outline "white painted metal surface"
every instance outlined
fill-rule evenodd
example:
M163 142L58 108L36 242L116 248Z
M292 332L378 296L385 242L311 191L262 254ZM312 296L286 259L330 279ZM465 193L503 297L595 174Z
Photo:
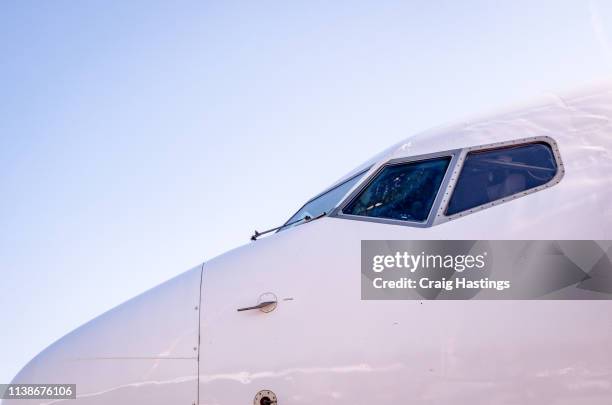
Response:
M203 264L200 311L194 311L201 291L199 267L108 313L63 338L38 356L16 377L15 382L77 382L80 404L190 404L225 405L251 404L257 392L266 389L276 392L280 404L521 404L612 404L612 301L361 301L360 296L360 240L374 239L612 239L612 85L602 85L585 92L562 97L554 95L547 102L484 119L472 120L410 137L346 176L372 164L371 174L388 160L530 137L547 135L557 142L565 167L565 177L555 186L456 220L422 228L326 217L278 233L239 248ZM280 300L272 312L235 310L257 304L259 296L270 291ZM200 336L198 367L198 332Z
M18 400L2 402L11 405L47 404L65 402L71 404L165 404L181 403L192 404L197 401L198 339L198 324L201 265L192 269L92 320L51 345L32 360L14 379L13 383L66 384L77 384L77 400L52 401Z
M207 263L204 270L200 386L200 404L247 404L258 390L264 388L273 390L283 404L394 404L398 403L433 404L609 404L612 397L612 301L360 301L360 239L400 239L444 237L445 233L432 228L394 227L391 233L381 224L324 218L245 247ZM280 299L278 309L268 314L258 312L238 313L235 309L255 302L261 291L273 291ZM456 229L455 237L475 237L479 229L472 232ZM441 226L452 228L459 225L458 220ZM324 239L321 235L334 235L333 239Z

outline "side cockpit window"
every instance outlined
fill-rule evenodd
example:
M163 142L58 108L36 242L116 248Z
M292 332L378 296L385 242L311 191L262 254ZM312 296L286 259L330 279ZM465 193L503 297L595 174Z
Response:
M466 157L460 174L446 210L446 215L451 216L477 207L513 196L524 194L529 190L539 187L551 181L557 173L557 165L554 154L549 144L541 142L515 146L469 152Z
M396 164L391 164L383 167L373 179L342 211L343 214L404 221L423 222L427 220L451 160L450 156L433 159Z

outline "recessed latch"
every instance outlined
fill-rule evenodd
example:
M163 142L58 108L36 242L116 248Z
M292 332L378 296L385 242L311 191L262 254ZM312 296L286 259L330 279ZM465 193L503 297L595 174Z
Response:
M258 300L258 304L253 306L240 308L236 309L239 312L251 310L259 310L263 312L270 312L276 309L278 301L277 297L272 293L265 293L260 296Z

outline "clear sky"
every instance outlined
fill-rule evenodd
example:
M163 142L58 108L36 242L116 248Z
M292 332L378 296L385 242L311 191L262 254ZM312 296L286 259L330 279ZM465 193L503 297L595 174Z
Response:
M569 89L608 76L612 71L612 1L339 1L216 1L10 1L0 2L0 307L3 317L0 332L0 383L7 383L30 358L70 330L131 297L211 257L249 241L250 233L283 223L306 200L370 156L417 131L560 89Z

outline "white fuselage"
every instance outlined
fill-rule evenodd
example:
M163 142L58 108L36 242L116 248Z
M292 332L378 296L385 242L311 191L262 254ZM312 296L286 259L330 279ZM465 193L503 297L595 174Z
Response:
M390 160L540 136L551 137L557 144L566 170L561 181L552 187L459 218L425 227L406 226L336 217L325 217L275 233L211 260L93 320L44 350L14 379L16 383L77 383L78 404L187 404L249 405L260 390L273 390L280 404L438 404L443 405L504 404L531 405L554 404L612 404L612 300L557 301L429 301L425 300L365 301L361 299L360 244L362 240L423 240L446 239L498 240L527 239L558 240L569 239L604 240L612 238L612 87L603 87L491 118L467 122L410 137L347 175L346 179L366 166L371 174ZM275 294L278 304L272 312L236 310L253 305L265 293ZM353 189L369 178L367 173Z

